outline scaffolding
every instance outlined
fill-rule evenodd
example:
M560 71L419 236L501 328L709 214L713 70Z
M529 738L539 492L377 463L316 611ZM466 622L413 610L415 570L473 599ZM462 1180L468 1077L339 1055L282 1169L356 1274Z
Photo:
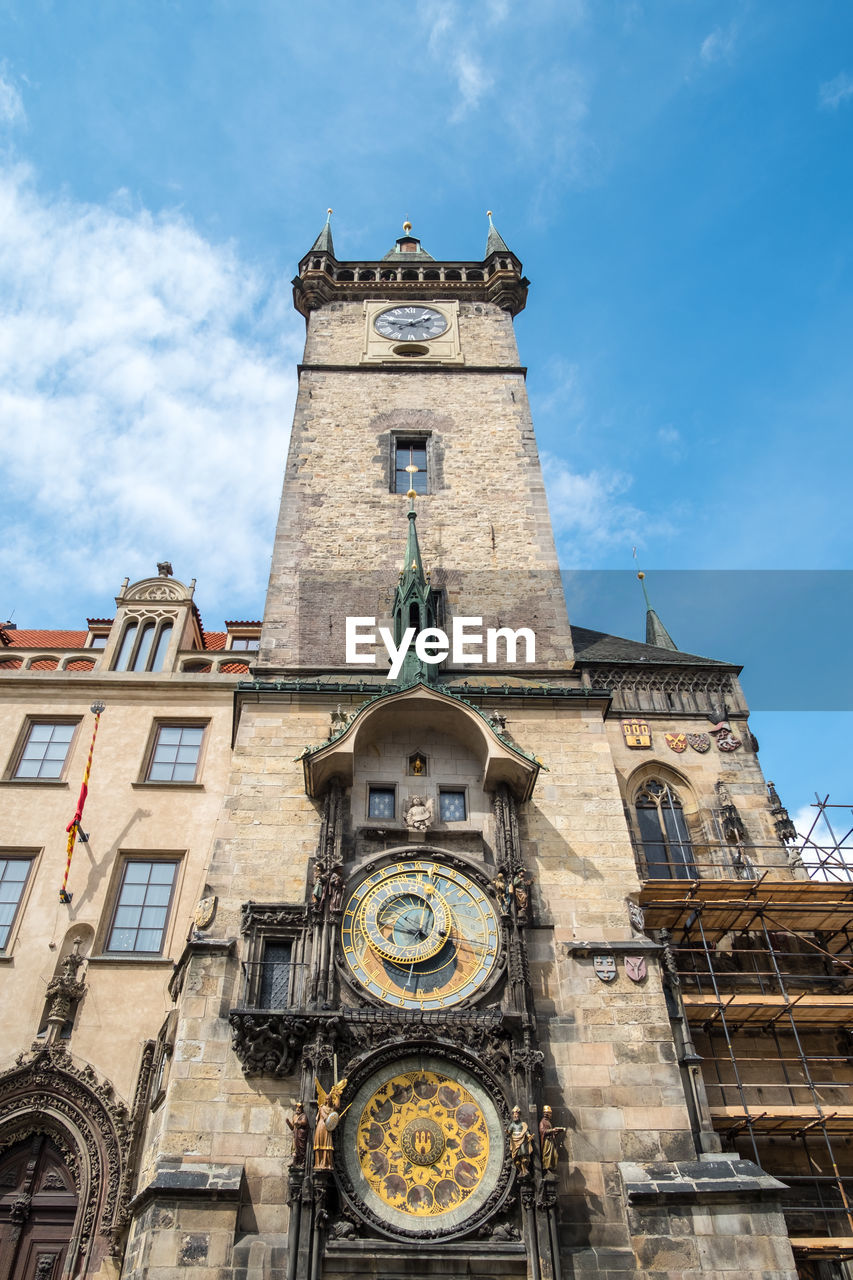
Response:
M670 980L673 996L689 1027L702 1068L702 1125L717 1132L723 1147L750 1158L786 1185L782 1205L802 1280L830 1280L853 1277L853 843L841 811L853 818L853 809L816 797L816 815L809 832L787 851L777 846L773 861L757 850L730 849L727 865L717 852L704 871L696 858L694 878L645 879L640 899L647 929L656 931L671 950Z

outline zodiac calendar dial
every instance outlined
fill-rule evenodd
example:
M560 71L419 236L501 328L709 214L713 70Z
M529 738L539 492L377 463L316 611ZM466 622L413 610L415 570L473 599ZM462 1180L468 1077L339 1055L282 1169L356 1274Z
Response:
M356 1132L357 1150L363 1176L374 1193L389 1206L418 1217L439 1216L466 1202L482 1180L489 1158L489 1134L482 1108L470 1092L459 1082L434 1071L418 1071L397 1075L375 1091L360 1115Z
M358 1087L343 1123L343 1139L340 1144L344 1190L384 1228L408 1237L456 1234L485 1210L497 1191L507 1169L505 1125L488 1090L466 1068L425 1052L392 1061L379 1068Z
M395 1007L437 1009L458 1003L476 992L485 983L498 961L500 933L496 914L485 894L468 875L430 860L404 861L372 873L357 886L345 906L341 928L344 959L349 969L370 994Z

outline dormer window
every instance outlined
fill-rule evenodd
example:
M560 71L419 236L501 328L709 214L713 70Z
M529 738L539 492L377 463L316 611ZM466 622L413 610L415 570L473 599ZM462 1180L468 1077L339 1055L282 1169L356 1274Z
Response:
M172 620L158 622L152 619L142 620L132 620L127 623L114 667L116 671L156 672L163 669L173 629Z
M233 650L256 651L259 649L260 637L244 636L232 636L230 647Z

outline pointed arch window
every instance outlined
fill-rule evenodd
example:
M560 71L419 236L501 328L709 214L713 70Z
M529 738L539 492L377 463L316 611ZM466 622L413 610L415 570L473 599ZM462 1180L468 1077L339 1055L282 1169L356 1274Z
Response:
M645 861L645 876L651 879L690 879L697 875L692 844L680 799L676 791L668 784L652 778L638 791L635 802L637 822Z

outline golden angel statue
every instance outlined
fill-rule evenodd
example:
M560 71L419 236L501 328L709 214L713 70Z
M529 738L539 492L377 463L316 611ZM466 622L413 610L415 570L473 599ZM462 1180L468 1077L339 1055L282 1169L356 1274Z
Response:
M318 1170L333 1170L333 1142L332 1135L341 1117L340 1106L341 1098L347 1084L346 1078L333 1084L328 1094L315 1076L318 1111L313 1140L314 1168Z

